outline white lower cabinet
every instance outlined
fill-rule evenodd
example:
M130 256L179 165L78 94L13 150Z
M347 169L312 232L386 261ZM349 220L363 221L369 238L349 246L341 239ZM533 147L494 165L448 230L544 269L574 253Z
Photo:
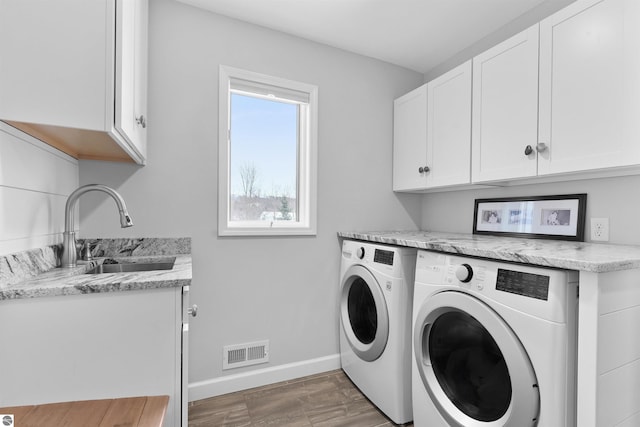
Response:
M164 423L165 427L186 426L186 409L187 395L183 391L187 380L186 363L182 358L183 334L183 305L187 305L188 292L183 292L182 288L147 290L21 299L0 301L0 337L3 369L0 384L0 402L5 406L150 395L170 395L169 405Z
M453 186L470 183L471 90L471 62L469 61L396 100L394 104L394 128L393 187L394 191L416 191Z

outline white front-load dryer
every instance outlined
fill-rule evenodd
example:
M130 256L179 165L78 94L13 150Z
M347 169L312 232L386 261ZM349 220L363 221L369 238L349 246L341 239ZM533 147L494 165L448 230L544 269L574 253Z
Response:
M411 319L416 249L399 247L348 240L343 240L340 280L340 353L342 369L365 396L396 424L403 424L412 420L411 395Z
M423 251L418 251L416 263L413 316L412 392L415 427L528 427L575 427L576 394L577 290L578 274L574 272Z

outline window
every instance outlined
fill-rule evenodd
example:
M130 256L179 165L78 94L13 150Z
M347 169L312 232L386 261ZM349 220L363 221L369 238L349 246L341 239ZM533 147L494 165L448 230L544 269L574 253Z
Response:
M244 235L316 235L317 143L317 86L269 76L229 67L220 66L219 140L219 215L218 234L223 236Z

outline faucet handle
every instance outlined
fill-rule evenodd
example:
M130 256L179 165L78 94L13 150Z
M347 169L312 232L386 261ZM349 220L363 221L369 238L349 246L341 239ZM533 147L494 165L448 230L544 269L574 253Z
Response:
M81 253L81 259L86 261L90 261L92 260L92 256L89 242L85 241L84 245L82 246Z

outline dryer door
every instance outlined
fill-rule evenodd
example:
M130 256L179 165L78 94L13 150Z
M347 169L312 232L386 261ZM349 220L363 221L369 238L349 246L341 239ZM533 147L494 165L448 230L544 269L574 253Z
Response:
M455 291L445 291L428 298L416 314L414 325L414 358L423 384L440 414L451 426L470 427L510 426L515 427L532 426L536 424L539 412L540 402L536 377L528 355L517 337L506 323L487 305L471 295Z
M371 272L361 265L353 265L346 271L341 286L341 324L348 341L355 354L365 361L372 361L377 359L383 352L386 346L389 330L388 312L382 289Z

